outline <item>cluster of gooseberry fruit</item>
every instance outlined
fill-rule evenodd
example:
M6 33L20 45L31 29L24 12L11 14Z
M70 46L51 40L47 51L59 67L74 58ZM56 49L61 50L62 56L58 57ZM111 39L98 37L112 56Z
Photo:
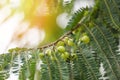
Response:
M52 50L53 49L48 48L50 49L46 49L45 52L43 52L39 53L39 56L41 60L44 60L45 57L49 57L50 59L54 61L55 60L57 59L55 58Z
M49 56L50 59L52 60L56 60L57 59L55 55L59 55L57 54L52 54L55 53L61 53L59 54L62 59L66 61L69 60L73 60L77 59L77 55L74 51L68 50L67 50L66 46L69 47L70 47L70 49L74 47L75 45L76 47L76 45L73 40L72 38L68 37L64 37L63 39L59 41L54 45L54 49L49 49L51 48L46 49L45 52L43 52L39 54L41 60L42 59L46 56L44 55ZM78 42L82 42L86 44L88 44L90 42L90 38L89 37L86 33L82 33L82 35L80 37ZM72 32L75 34L78 32L80 32L83 28L82 27L78 29Z
M57 47L56 48L58 52L59 52L62 59L66 61L69 60L73 60L77 58L77 57L76 53L72 53L74 52L70 53L72 52L66 50L64 46L70 46L71 47L75 45L73 41L73 39L66 37L62 40L64 41L60 41L57 43Z
M39 53L39 56L42 61L45 57L46 56L47 56L52 60L56 60L56 56L54 55L60 55L61 58L66 61L66 60L70 59L68 60L73 60L77 58L77 55L74 53L70 53L70 51L67 51L65 47L66 45L71 47L75 45L73 41L73 39L66 37L64 39L58 42L57 43L54 50L49 48L44 51L44 52ZM54 53L58 53L59 54L54 54Z

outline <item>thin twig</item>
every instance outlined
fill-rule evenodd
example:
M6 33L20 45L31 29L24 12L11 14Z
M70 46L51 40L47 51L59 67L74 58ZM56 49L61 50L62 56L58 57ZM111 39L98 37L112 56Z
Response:
M35 48L38 50L42 50L46 48L50 47L57 44L60 40L61 41L66 37L71 34L72 34L72 32L80 27L81 23L82 22L79 23L72 29L66 33L58 39L55 41L49 44L42 46L38 48ZM33 50L33 48L29 48L29 49L27 47L27 51L28 50ZM22 48L21 47L21 49L22 49ZM34 49L34 50L35 50L35 49Z
M63 39L68 35L70 34L75 30L80 27L81 24L79 23L75 26L76 27L72 29L66 33L57 40L56 41L46 45L42 46L36 49L42 49L47 48L56 44Z

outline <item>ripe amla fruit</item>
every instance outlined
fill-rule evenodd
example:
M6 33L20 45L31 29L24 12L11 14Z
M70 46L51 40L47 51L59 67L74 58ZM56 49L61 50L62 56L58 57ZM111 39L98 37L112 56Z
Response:
M79 39L83 42L86 43L86 44L90 42L90 38L86 35L84 35Z
M45 55L43 54L45 53L39 53L40 60L41 59L43 59Z
M62 40L66 43L67 43L69 39L70 38L66 37Z
M68 57L69 59L70 54L67 52L63 52L65 53L61 54L61 58L64 58L62 59L67 60Z
M67 43L69 46L73 46L74 44L73 39L69 39Z
M66 37L62 40L68 45L71 46L75 45L74 44L73 39Z
M49 58L53 61L58 60L53 56L52 56Z
M64 46L64 42L63 41L59 41L57 44L57 46Z
M65 47L63 46L58 46L57 49L59 52L65 52Z
M50 49L48 49L45 51L46 55L51 56L52 54L52 50Z

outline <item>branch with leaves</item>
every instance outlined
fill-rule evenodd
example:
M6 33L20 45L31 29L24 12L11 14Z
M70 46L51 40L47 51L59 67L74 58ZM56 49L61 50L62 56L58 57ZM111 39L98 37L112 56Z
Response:
M0 57L0 80L4 80L8 78L11 72L19 76L19 80L27 80L25 79L34 80L97 80L105 78L107 78L110 80L119 80L120 78L120 56L118 51L119 33L120 33L119 28L118 17L119 19L119 10L118 6L120 2L119 0L112 0L110 1L106 0L98 1L100 0L95 0L95 4L94 7L90 8L82 8L72 15L72 17L68 23L67 27L66 28L66 32L64 35L54 42L36 49L18 48L11 49L8 54L1 54ZM102 63L105 71L104 75L101 74L99 70L100 66L101 62ZM114 5L114 10L113 8Z

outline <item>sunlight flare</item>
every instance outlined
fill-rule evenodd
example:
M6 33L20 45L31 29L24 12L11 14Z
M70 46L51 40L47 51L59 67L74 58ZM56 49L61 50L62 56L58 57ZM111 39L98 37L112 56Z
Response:
M12 8L16 8L20 7L20 0L10 0L10 4Z

